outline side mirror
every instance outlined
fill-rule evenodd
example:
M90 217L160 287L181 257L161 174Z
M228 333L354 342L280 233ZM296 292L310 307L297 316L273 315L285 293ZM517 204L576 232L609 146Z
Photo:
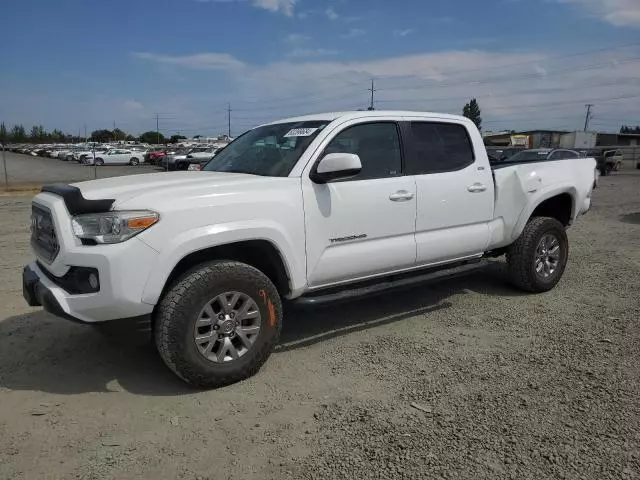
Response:
M346 153L334 153L325 155L310 174L310 178L314 183L323 184L336 179L350 177L358 174L362 169L361 161L358 155Z

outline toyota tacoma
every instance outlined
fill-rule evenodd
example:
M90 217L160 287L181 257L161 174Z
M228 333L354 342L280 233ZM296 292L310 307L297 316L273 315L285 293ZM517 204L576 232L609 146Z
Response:
M119 325L125 335L144 334L153 339L164 362L178 377L195 386L209 388L232 383L254 374L266 360L277 343L283 319L283 299L311 305L353 297L473 268L486 257L506 255L507 271L515 287L534 293L551 290L563 276L568 257L567 227L590 208L596 163L592 157L490 164L480 133L469 119L452 115L410 112L367 111L323 114L287 119L259 126L240 136L215 157L201 171L156 173L95 180L71 185L45 185L32 202L31 243L36 259L23 269L23 294L27 302L63 318L98 326Z

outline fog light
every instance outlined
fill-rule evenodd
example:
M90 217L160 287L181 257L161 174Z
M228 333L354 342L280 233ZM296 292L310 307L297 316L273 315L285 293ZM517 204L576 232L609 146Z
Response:
M95 273L91 273L88 278L89 283L92 289L97 290L99 286L98 278L96 274Z

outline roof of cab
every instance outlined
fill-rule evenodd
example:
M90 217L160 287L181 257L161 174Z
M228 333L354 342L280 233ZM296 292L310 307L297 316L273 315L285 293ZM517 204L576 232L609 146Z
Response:
M411 111L372 110L374 111L354 111L336 112L322 113L310 115L287 118L264 124L267 125L281 123L286 123L310 121L332 121L340 119L344 121L353 119L366 118L386 117L390 116L407 117L414 117L440 119L446 119L462 121L470 121L466 117L455 115L439 113Z

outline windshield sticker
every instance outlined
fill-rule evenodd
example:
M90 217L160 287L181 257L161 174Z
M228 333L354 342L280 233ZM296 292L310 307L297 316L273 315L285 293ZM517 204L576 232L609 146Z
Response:
M285 135L284 136L285 138L290 137L306 137L311 135L319 129L317 128L296 128L291 130Z

